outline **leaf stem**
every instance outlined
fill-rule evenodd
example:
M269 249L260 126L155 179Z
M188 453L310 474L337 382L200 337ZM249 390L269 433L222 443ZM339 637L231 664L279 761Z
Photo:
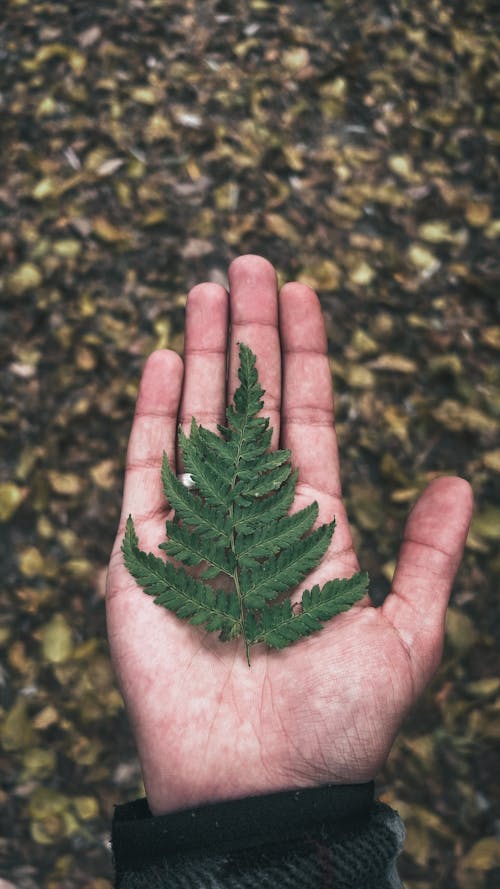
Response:
M241 631L245 644L245 650L248 666L251 667L249 652L249 644L246 632L246 616L244 598L241 591L239 579L239 560L236 551L236 530L234 524L234 502L231 501L229 512L231 532L230 537L230 544L235 560L235 567L233 577L235 588L240 604L240 615ZM234 462L235 471L231 482L230 491L234 491L238 478L238 471L243 444L244 433L248 419L248 403L245 412L245 421L239 429L239 439L237 451Z

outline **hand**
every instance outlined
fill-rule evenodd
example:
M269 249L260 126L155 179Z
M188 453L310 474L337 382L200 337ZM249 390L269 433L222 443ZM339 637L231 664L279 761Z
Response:
M178 421L188 433L192 417L212 430L225 421L225 408L237 385L238 341L246 343L256 354L260 382L266 391L264 412L274 430L273 446L289 447L299 474L295 509L317 500L320 523L338 521L330 548L306 585L351 575L358 569L341 492L330 372L321 307L315 293L300 283L287 284L277 293L275 271L267 261L255 256L242 256L229 268L230 296L219 284L200 284L190 292L187 303L185 365L176 353L161 350L150 355L144 370L129 444L122 515L108 574L107 615L111 653L138 746L149 805L154 814L225 799L327 783L354 783L372 780L385 761L402 720L431 677L441 658L445 614L451 585L459 563L471 515L472 499L469 485L460 478L442 478L433 482L418 500L407 521L391 592L380 609L372 606L368 598L326 624L323 630L278 653L255 645L249 670L242 640L224 643L157 606L135 583L124 566L120 549L127 515L133 516L141 548L158 554L169 512L160 483L161 452L166 451L174 471L181 471L176 445ZM229 353L228 384L226 380L226 345Z

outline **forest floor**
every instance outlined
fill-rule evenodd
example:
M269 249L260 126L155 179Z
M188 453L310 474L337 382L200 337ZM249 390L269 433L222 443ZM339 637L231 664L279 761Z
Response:
M408 834L400 869L408 889L490 889L500 884L500 611L498 606L500 515L500 263L499 258L500 20L487 0L401 2L330 0L323 2L105 0L95 5L83 0L6 0L0 25L0 257L0 447L0 651L0 811L0 885L20 889L112 889L108 836L113 805L143 793L136 754L108 657L103 602L106 566L117 523L125 452L141 368L150 350L164 346L182 352L184 297L194 283L208 279L225 283L228 263L239 253L259 253L275 264L281 281L300 279L318 289L327 322L346 500L363 567L371 573L373 598L380 603L388 589L404 517L418 493L436 475L452 472L472 481L477 509L450 607L443 665L405 727L378 782L380 795L403 814Z

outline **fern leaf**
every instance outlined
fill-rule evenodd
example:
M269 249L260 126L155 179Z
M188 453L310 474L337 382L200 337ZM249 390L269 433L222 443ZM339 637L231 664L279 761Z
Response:
M277 469L290 459L291 453L288 449L284 449L271 452L265 452L262 456L258 453L253 453L249 447L242 456L241 465L238 472L239 478L246 480L255 478L255 469L254 462L257 457L262 457L259 461L259 473L267 472L269 470ZM247 462L249 464L248 468L244 467Z
M230 523L227 515L206 505L199 497L190 493L171 471L166 453L164 453L161 474L165 495L178 516L187 524L195 527L201 532L212 538L219 538L229 545L231 532Z
M244 479L238 482L234 489L236 502L241 503L255 498L264 496L280 488L283 483L291 475L291 465L288 463L263 473L265 474L256 477L252 480Z
M292 467L288 449L270 450L272 432L268 418L261 416L264 392L259 383L255 356L245 344L240 344L239 386L226 413L226 426L218 426L219 435L198 425L193 417L189 439L180 431L178 436L184 465L196 484L192 490L186 489L172 471L164 454L161 476L166 497L175 514L166 524L167 540L159 545L169 557L166 561L140 550L132 519L128 520L122 548L125 565L139 584L160 605L193 624L218 633L222 642L243 636L249 665L249 646L261 642L278 649L321 629L325 621L348 608L366 593L367 575L358 574L348 580L332 580L303 592L299 613L284 596L306 578L324 556L334 531L335 521L312 530L319 511L316 501L290 516L298 474ZM217 579L223 575L231 581L228 592L216 588Z
M235 566L235 558L231 550L227 549L206 537L186 528L173 521L167 521L166 526L168 540L159 547L175 559L183 562L189 566L197 565L201 562L208 562L210 566L217 570L213 576L223 572L233 577Z
M206 503L216 508L225 510L230 506L231 479L221 473L218 467L211 466L197 438L196 431L192 431L191 438L187 439L181 429L179 435L180 446L186 471L191 474L199 493Z
M223 472L227 469L230 476L236 454L237 447L232 440L227 440L218 436L212 431L198 425L194 422L192 426L191 435L192 438L194 426L195 433L206 450L206 453L212 454L214 459L218 460L223 467ZM226 427L221 427L226 431L228 431Z
M303 593L300 613L294 613L289 599L279 604L269 606L263 610L260 623L254 622L252 628L253 634L251 643L264 642L269 646L280 649L297 640L321 629L324 623L336 615L348 609L366 594L368 586L368 575L364 572L360 572L347 579L338 579L329 581L321 588L317 585Z
M293 502L298 474L297 471L293 471L288 479L281 488L266 499L245 503L241 506L235 505L233 520L233 526L236 533L241 534L253 533L257 529L263 527L285 515Z
M242 572L240 580L240 585L246 608L261 609L267 600L272 599L296 586L306 577L307 573L319 563L329 544L333 533L334 523L320 527L303 540L283 549L276 558L270 557L251 572L247 569Z
M216 592L209 586L191 576L182 568L175 568L170 562L166 562L150 553L145 553L138 548L137 538L131 517L128 518L122 549L125 564L131 574L149 595L154 596L155 602L175 612L177 616L197 625L205 623L208 629L222 632L226 634L234 632L235 625L240 626L238 600L234 593Z
M367 572L357 572L352 577L327 581L321 589L316 585L310 590L304 591L301 604L304 614L313 613L322 621L327 620L333 615L347 610L354 604L367 594L369 579Z
M271 553L275 554L281 549L299 541L306 532L310 531L318 516L318 507L316 501L291 516L286 516L275 522L268 523L259 528L254 534L238 537L235 550L239 566L245 566L247 558L253 560L267 556Z
M197 450L200 458L211 470L223 484L230 488L234 482L234 466L237 455L237 444L223 441L213 433L210 433L218 444L228 450L222 453L218 448L213 446L212 442L206 438L204 433L209 432L194 423L189 441Z
M240 364L238 371L238 377L240 381L240 385L236 391L234 397L235 412L240 415L255 415L262 409L263 405L262 396L264 395L264 391L260 386L255 365L255 356L246 344L240 344L239 354Z

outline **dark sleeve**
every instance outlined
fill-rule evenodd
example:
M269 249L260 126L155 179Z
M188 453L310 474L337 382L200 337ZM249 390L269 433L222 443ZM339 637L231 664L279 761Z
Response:
M116 807L112 831L112 843L116 876L115 889L266 889L350 889L402 889L395 863L404 839L404 827L397 813L384 804L373 802L373 783L361 785L342 786L334 785L235 800L156 817L151 815L145 799Z

